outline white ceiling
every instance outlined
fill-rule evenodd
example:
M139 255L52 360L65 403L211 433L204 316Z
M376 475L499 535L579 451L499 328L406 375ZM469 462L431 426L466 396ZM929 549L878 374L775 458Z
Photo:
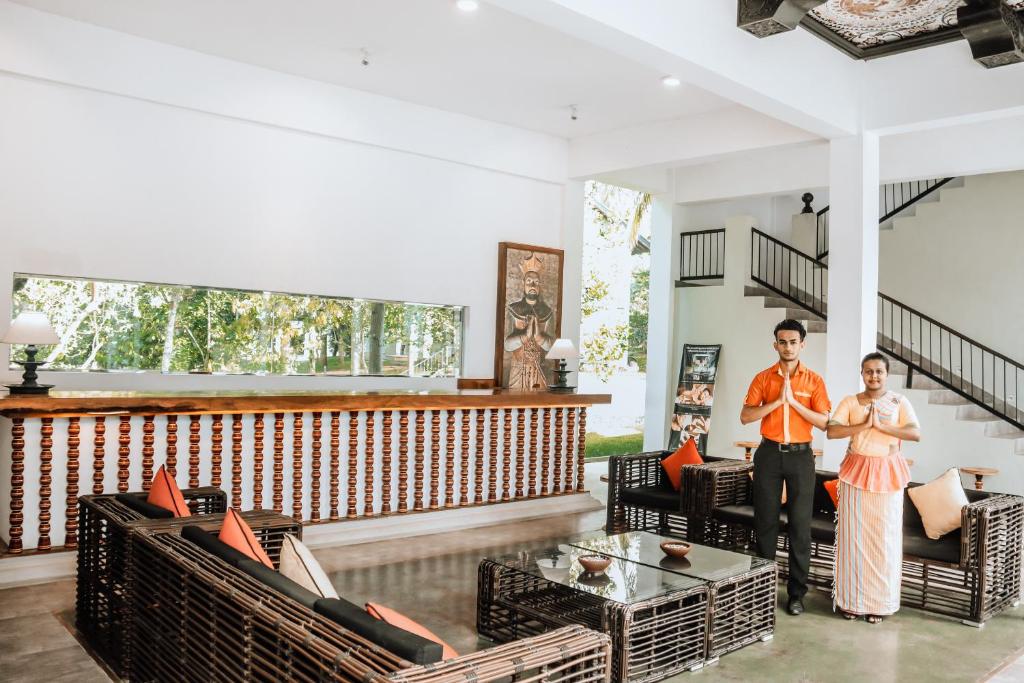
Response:
M484 3L476 13L457 11L452 0L88 0L14 0L20 4L149 39L279 71L569 138L718 109L733 103L687 83L671 90L660 84L663 74L585 42ZM363 68L359 51L368 48L372 65ZM571 122L568 108L576 103L580 118Z

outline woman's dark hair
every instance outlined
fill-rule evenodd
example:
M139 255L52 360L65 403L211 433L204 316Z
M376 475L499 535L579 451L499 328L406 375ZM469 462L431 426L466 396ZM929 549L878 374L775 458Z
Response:
M888 358L881 353L877 352L872 352L864 356L861 362L861 366L863 369L864 364L869 361L874 360L881 361L885 367L887 374L889 371L889 362Z
M774 329L773 335L777 340L777 333L781 330L795 331L799 333L802 342L805 338L807 333L805 328L801 322L793 319L785 319L776 325Z

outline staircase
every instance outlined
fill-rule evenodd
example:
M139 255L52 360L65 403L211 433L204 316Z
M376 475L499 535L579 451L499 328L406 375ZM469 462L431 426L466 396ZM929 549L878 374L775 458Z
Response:
M889 374L902 377L905 388L927 391L927 403L954 407L956 420L984 423L985 436L1013 441L1014 454L1024 455L1024 365L984 346L960 333L892 298L879 292L878 349L894 360ZM784 316L802 321L810 334L827 331L827 264L793 248L758 230L752 228L751 259L751 278L756 284L745 288L745 296L762 297L764 308L784 309Z

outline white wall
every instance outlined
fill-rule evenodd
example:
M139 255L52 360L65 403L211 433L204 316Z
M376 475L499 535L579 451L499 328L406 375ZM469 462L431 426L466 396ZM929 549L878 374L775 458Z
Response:
M1015 172L966 177L963 187L941 188L938 202L917 204L913 216L895 219L893 230L880 230L879 290L996 350L1024 363L1024 233L1019 200L1024 194L1024 171Z

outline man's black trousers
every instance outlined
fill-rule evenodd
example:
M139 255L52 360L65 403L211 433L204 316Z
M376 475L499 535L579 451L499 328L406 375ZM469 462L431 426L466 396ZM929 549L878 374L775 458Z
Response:
M759 556L775 561L776 555L783 480L786 484L787 500L787 527L789 543L789 566L788 593L790 598L801 598L806 594L811 550L811 532L815 479L815 461L812 450L808 447L798 451L780 452L778 443L763 441L755 452L753 490L755 536Z

